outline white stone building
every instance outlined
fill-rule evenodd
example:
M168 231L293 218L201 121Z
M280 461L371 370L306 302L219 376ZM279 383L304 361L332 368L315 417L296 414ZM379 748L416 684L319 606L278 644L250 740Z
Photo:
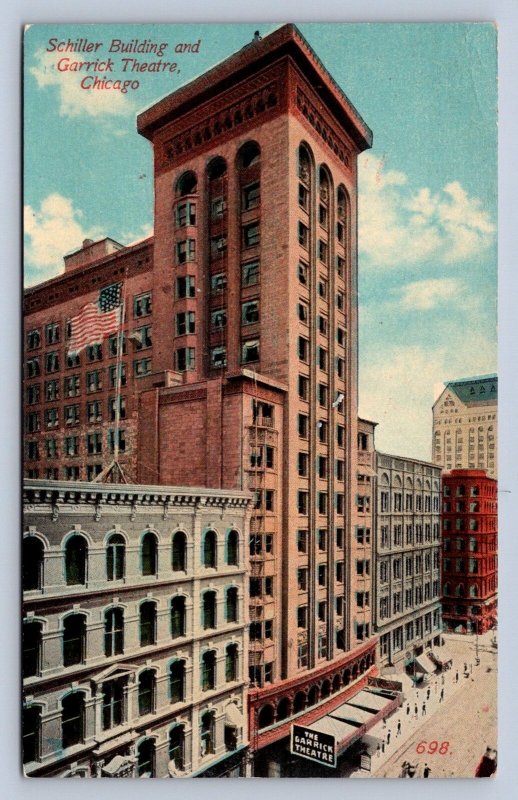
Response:
M24 771L28 776L142 776L243 775L248 741L246 703L248 504L248 494L221 490L60 482L29 480L24 485L23 581Z

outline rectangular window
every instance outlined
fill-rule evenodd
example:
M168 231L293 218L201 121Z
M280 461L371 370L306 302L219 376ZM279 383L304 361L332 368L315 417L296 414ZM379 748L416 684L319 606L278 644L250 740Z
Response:
M48 430L58 426L59 422L58 408L52 408L45 411L45 426Z
M318 474L319 478L323 479L327 478L327 468L328 462L327 457L323 456L318 456L317 462Z
M86 389L88 393L96 392L102 389L102 371L98 370L87 372L86 377Z
M95 401L89 401L87 404L87 421L90 423L100 422L102 419L101 402L97 400Z
M145 317L151 314L152 306L152 296L150 291L145 293L134 297L133 304L133 313L135 318Z
M320 528L317 532L317 542L318 548L320 552L325 552L327 545L327 528Z
M52 345L58 343L60 338L59 331L59 324L54 322L55 323L50 323L45 326L45 340L47 345Z
M298 202L300 207L306 211L308 210L309 206L309 192L307 188L303 184L299 183L298 186Z
M119 452L125 452L126 448L125 434L125 430L118 430L118 448ZM110 452L113 453L115 450L116 434L115 430L110 429L108 432L108 444Z
M308 473L308 466L309 460L307 452L298 452L298 472L299 476L303 477L307 477Z
M67 426L74 425L79 423L79 405L70 405L64 407L64 413L65 423Z
M243 247L248 248L258 246L260 241L260 230L258 221L250 224L243 227Z
M210 243L210 254L212 259L217 258L224 254L227 248L227 244L226 235L220 234L216 236L211 238Z
M79 396L80 392L80 375L73 375L65 377L64 382L64 396L67 398L72 397Z
M46 372L49 373L55 372L59 370L59 356L57 352L51 352L46 354L45 359L45 364Z
M327 299L328 293L328 284L326 280L322 278L320 278L318 282L318 295L323 299Z
M298 507L298 513L302 515L307 515L308 511L308 494L306 491L302 491L298 490L298 497L297 501Z
M297 532L297 548L298 552L303 553L307 553L307 538L308 534L307 530L299 529Z
M138 351L148 348L152 346L151 326L147 325L139 328L135 330L131 333L129 338L133 340L135 344L135 349ZM194 316L194 312L189 312L192 313Z
M344 561L340 561L336 563L336 580L339 584L344 582Z
M345 463L342 459L337 459L336 462L336 477L338 481L344 481L345 477Z
M182 335L191 334L195 334L195 311L190 311L188 312L182 312L176 314L176 333L178 336Z
M345 430L344 426L340 425L337 425L337 442L338 446L342 447L344 446L345 438Z
M45 401L54 401L59 399L59 384L57 380L51 380L45 382Z
M195 297L195 284L193 276L186 276L182 277L178 277L176 280L176 295L178 299L186 298L191 297Z
M254 261L248 262L242 265L242 286L246 287L258 284L259 282L259 261L255 260Z
M308 267L304 262L299 261L298 266L298 275L299 281L302 285L307 286L308 284Z
M298 340L298 354L299 360L305 363L309 363L309 341L305 338L299 335Z
M211 348L211 367L216 368L221 368L226 366L226 348L221 346Z
M29 378L37 377L40 373L40 365L39 358L31 358L26 363L26 376Z
M87 434L86 440L87 446L87 451L88 455L99 454L102 452L102 434L99 432Z
M309 245L309 230L307 226L303 223L299 221L298 226L298 240L300 245L306 249L308 249Z
M109 369L110 387L116 387L117 381L117 367L112 365ZM119 371L120 385L125 387L127 378L126 377L126 364L119 364Z
M326 350L322 347L318 347L317 351L319 368L326 373L328 369L328 354Z
M223 216L226 209L226 205L225 201L223 197L216 197L211 202L211 218L215 219Z
M74 456L78 455L79 451L79 438L76 436L71 436L69 437L65 437L64 442L64 456Z
M328 424L325 420L320 420L317 424L317 428L318 440L322 443L326 443L328 435Z
M337 256L336 259L336 268L338 276L343 278L345 273L345 260L342 256Z
M343 549L344 545L344 528L340 527L336 527L336 547L340 549Z
M243 303L241 307L241 324L246 325L253 324L259 322L259 300L254 300Z
M297 307L298 319L305 324L307 324L309 316L308 307L307 303L303 302L299 302Z
M307 606L299 606L297 610L297 624L298 628L305 629L307 628L307 617L308 619L307 610L308 612Z
M25 418L25 432L30 433L36 432L40 430L40 417L39 413L33 412L27 414Z
M102 352L102 344L98 343L91 345L87 346L86 351L86 356L88 361L91 362L101 360L103 355Z
M242 196L243 210L246 211L258 207L260 202L260 186L259 181L248 186L243 189Z
M47 439L45 442L45 446L46 454L47 458L52 459L58 457L58 453L57 440L55 439Z
M306 439L308 438L308 416L303 414L298 414L298 432L300 437Z
M179 348L176 352L176 370L180 372L191 370L195 370L195 348L188 347L190 348Z
M327 263L328 247L327 243L320 239L318 243L318 250L319 260L323 262L323 263Z
M214 293L220 292L225 290L227 283L227 281L225 273L217 273L212 275L211 276L211 292Z
M145 358L143 359L135 360L133 363L134 372L134 376L138 378L147 375L151 373L151 358Z
M181 264L186 262L195 260L196 254L196 243L194 239L188 239L181 241L177 242L176 246L176 250L177 262Z
M309 380L306 376L300 375L298 377L298 394L300 399L307 401L309 396Z
M27 348L28 350L32 350L38 348L41 344L41 335L39 329L34 329L27 332L26 336Z
M180 227L192 226L196 224L196 203L190 201L180 203L177 207L177 226Z
M122 353L126 355L127 349L127 344L126 337L123 333L122 337L118 334L114 334L108 338L108 354L110 357L114 357L118 354L121 341L122 339Z
M250 340L243 342L242 347L241 362L244 364L254 362L259 360L259 340Z
M308 572L307 568L299 568L297 571L297 584L299 591L307 591L307 578Z

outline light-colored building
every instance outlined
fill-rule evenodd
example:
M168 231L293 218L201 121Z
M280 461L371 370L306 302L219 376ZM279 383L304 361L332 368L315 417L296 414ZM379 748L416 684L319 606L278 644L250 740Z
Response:
M158 486L97 484L27 480L24 487L23 579L24 771L27 776L84 777L243 775L248 739L246 707L248 626L248 494L228 491Z
M496 374L491 374L448 382L433 407L433 430L432 461L446 470L459 469L485 469L489 477L497 478L497 400L498 380Z
M377 453L377 506L375 512L376 527L375 540L375 627L379 640L381 665L410 664L428 647L440 644L441 622L440 581L440 553L441 549L440 526L440 468L426 462L381 453Z

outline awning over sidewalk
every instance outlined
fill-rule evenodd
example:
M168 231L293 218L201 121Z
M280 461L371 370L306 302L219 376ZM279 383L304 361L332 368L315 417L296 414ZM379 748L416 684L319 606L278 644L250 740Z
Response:
M435 669L435 666L428 656L424 654L422 655L414 657L414 663L417 668L422 672L429 674L433 673Z
M390 714L396 708L401 705L401 693L394 691L370 689L366 687L355 694L348 701L321 718L306 726L307 729L331 735L335 738L335 744L337 755L341 754L356 741L361 738L379 721Z

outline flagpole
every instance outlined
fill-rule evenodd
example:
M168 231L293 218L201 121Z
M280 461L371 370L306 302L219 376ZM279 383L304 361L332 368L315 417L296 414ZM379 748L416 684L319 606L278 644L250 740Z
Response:
M117 339L116 383L115 412L115 429L114 452L114 462L122 473L118 464L119 448L120 414L121 390L121 379L124 332L124 322L126 302L126 285L127 281L125 280L123 286L122 300L120 310L119 329Z

